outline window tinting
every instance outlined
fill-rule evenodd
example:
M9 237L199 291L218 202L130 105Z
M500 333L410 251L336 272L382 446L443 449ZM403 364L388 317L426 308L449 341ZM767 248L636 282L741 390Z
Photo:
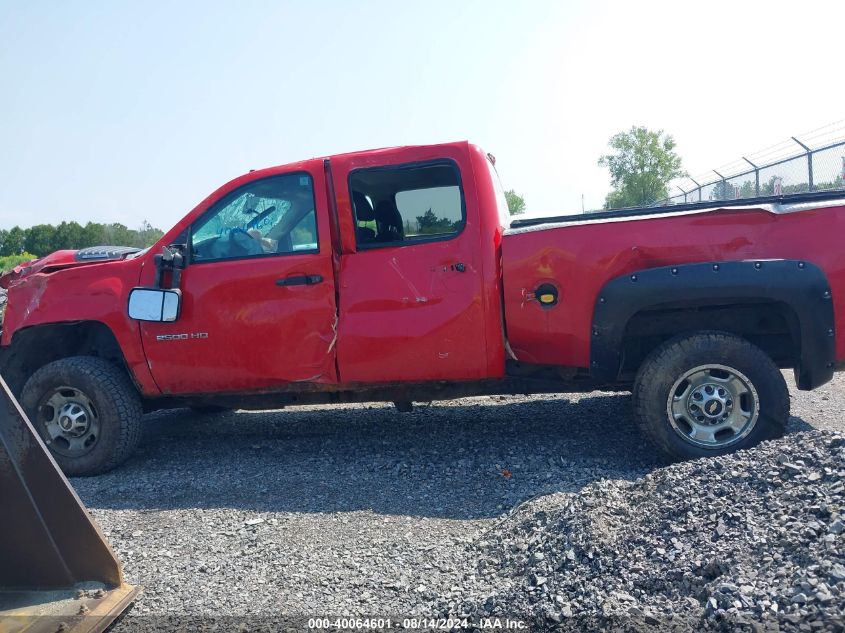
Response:
M204 261L303 252L318 252L315 208L312 179L309 175L299 173L272 177L250 183L224 197L199 219L192 227L192 257L194 261Z
M350 177L350 188L356 222L357 242L359 246L368 247L405 244L451 238L462 230L465 220L463 197L458 169L453 163L434 164L371 169L354 171Z

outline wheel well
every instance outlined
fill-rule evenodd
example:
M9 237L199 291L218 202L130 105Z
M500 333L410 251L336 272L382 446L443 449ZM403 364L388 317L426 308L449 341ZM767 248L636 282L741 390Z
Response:
M79 322L37 326L18 331L14 336L0 366L0 372L13 392L18 396L27 379L39 368L53 361L68 357L85 355L103 358L125 370L126 364L120 347L112 331L104 323L93 321Z
M721 305L688 305L662 306L656 309L646 309L635 314L627 323L622 344L622 358L621 379L631 380L649 353L666 340L680 334L704 330L717 330L741 336L764 351L781 368L797 367L800 357L800 335L798 318L793 309L785 303L772 301L751 301Z

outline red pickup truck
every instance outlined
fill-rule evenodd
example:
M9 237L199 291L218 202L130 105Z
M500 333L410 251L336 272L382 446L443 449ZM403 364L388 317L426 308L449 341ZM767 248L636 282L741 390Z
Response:
M221 186L147 250L111 247L58 252L21 266L0 279L9 296L0 343L0 370L64 470L70 474L99 473L119 465L136 448L143 411L175 407L279 408L290 404L391 401L403 410L416 401L442 400L470 395L632 389L636 421L670 459L722 454L783 433L788 418L789 396L780 368L793 368L799 390L824 385L845 362L845 337L834 316L845 313L845 191L511 221L492 157L472 143L455 143L357 152L253 171Z

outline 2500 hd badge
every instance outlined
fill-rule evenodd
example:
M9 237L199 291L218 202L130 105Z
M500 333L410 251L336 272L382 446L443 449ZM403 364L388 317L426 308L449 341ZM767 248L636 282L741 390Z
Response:
M157 341L173 341L178 340L201 339L206 339L210 337L207 332L197 332L193 333L182 333L176 334L158 335L156 338Z

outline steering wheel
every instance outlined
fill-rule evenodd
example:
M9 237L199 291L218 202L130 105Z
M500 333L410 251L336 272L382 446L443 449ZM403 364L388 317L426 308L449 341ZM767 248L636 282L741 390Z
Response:
M237 256L260 255L264 253L262 246L256 239L245 230L241 228L234 228L228 235L228 245L231 251L233 251L232 256Z

